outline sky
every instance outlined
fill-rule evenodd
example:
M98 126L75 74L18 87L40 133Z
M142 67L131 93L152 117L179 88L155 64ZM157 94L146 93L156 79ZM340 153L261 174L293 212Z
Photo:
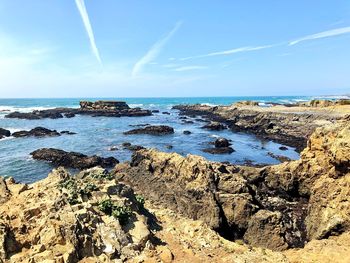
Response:
M178 0L174 1L154 0L29 0L0 0L0 98L29 97L159 97L210 96L315 95L350 94L350 0L283 0L248 0Z

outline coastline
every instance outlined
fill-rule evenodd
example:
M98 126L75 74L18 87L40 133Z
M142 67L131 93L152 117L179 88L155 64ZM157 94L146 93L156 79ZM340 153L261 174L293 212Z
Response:
M253 262L330 262L327 254L338 253L333 259L348 260L350 243L350 214L348 202L350 179L350 107L346 105L319 107L302 106L288 107L279 105L267 108L259 106L246 105L255 102L242 102L228 106L185 105L175 106L181 113L177 116L183 121L200 117L203 127L253 133L266 139L278 141L297 148L301 151L300 159L262 167L253 167L210 161L195 155L182 156L176 153L167 153L142 147L134 147L131 160L119 163L110 171L87 166L78 166L83 170L74 176L61 167L54 169L47 178L31 184L16 183L13 178L0 178L0 256L9 262L38 262L51 258L59 262L80 262L120 260L128 262L180 262L190 259L194 262L231 262L247 260ZM160 138L174 132L170 127L143 125L127 132L138 136L143 133ZM58 156L53 163L58 166L67 165L60 160L69 161L71 167L83 163L74 156L68 158L64 152L64 157ZM215 147L229 147L230 143L222 140ZM56 131L39 130L56 136ZM79 155L85 162L91 157Z

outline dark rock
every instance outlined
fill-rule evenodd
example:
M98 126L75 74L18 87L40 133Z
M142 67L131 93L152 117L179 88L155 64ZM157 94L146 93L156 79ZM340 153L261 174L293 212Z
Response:
M204 129L206 129L218 131L226 129L226 126L220 123L216 122L212 122L202 127Z
M179 119L184 120L188 119L187 118L186 116L180 116Z
M189 135L193 132L186 130L182 132L184 133L182 134Z
M219 148L210 148L202 149L202 151L207 153L214 154L230 154L234 152L234 149L230 147L223 147Z
M37 127L29 131L21 131L15 132L11 135L16 138L21 137L28 137L32 136L37 137L49 137L60 136L60 132L59 134L56 130L52 130L45 128L41 127Z
M174 129L171 127L163 125L158 125L160 126L148 126L144 128L142 128L131 130L123 133L126 135L140 134L159 135L163 135L172 134L174 133Z
M77 134L75 132L65 131L61 131L60 134L74 135Z
M43 160L51 163L55 166L61 166L78 169L85 169L97 166L100 166L104 168L111 167L115 166L119 161L113 157L104 158L97 156L88 156L80 153L72 152L67 152L62 150L50 148L42 148L31 153L32 157L36 160Z
M136 151L144 149L146 149L142 146L136 145L132 145L131 143L126 142L122 144L123 148L131 151Z
M173 149L173 146L171 145L166 145L165 147L168 149Z
M0 136L7 137L9 137L11 134L12 133L8 130L1 128L0 129Z
M171 114L168 112L162 112L162 114L169 115Z
M75 117L75 114L73 113L66 113L63 115L67 118L71 118Z
M279 149L283 151L289 150L288 149L288 148L284 146L279 147Z
M157 110L153 110L150 112L155 113L159 113L161 111Z
M214 144L216 148L230 147L229 146L231 145L229 141L230 140L228 140L225 138L219 138L215 140Z

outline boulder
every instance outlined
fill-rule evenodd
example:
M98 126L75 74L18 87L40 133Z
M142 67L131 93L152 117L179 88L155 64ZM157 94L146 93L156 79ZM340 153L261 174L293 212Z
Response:
M43 160L51 163L55 166L60 166L79 169L85 169L90 168L96 166L107 167L111 167L115 166L119 161L113 157L104 158L97 156L88 156L80 153L72 152L67 152L62 150L50 148L42 148L31 153L32 157L36 160Z
M184 133L182 134L189 135L193 132L186 130L182 132Z
M220 148L229 147L231 144L228 139L224 138L219 138L215 140L214 144L216 148Z
M11 134L12 133L8 130L1 128L0 129L0 136L7 137L9 137Z

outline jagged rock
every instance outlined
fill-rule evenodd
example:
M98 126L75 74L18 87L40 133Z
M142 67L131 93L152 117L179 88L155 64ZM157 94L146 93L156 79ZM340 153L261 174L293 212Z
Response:
M130 187L116 183L112 180L105 178L96 178L96 168L84 172L84 176L73 177L65 169L60 168L55 170L45 179L31 185L27 191L19 193L10 193L14 195L5 203L0 205L0 261L17 263L22 262L82 262L91 259L100 262L106 262L116 258L122 258L126 260L131 260L143 250L147 242L152 242L152 235L148 223L151 219L139 211L135 194ZM115 206L122 205L128 208L129 213L123 226L117 213L112 216L105 213L100 204L101 200L94 199L99 194L104 196ZM123 189L127 189L128 195L123 194L123 190L112 195L107 194L104 189L115 186Z
M126 135L140 134L159 135L165 135L172 134L174 133L174 129L171 127L164 125L161 125L157 126L147 126L144 128L134 129L123 133Z
M186 130L182 132L184 133L182 134L189 135L193 132Z
M42 148L31 153L32 157L37 160L42 160L47 161L51 163L56 166L61 166L79 169L84 169L94 167L94 166L111 167L117 164L118 160L113 157L104 158L97 156L88 156L80 153L72 152L66 152L62 150L50 148Z

